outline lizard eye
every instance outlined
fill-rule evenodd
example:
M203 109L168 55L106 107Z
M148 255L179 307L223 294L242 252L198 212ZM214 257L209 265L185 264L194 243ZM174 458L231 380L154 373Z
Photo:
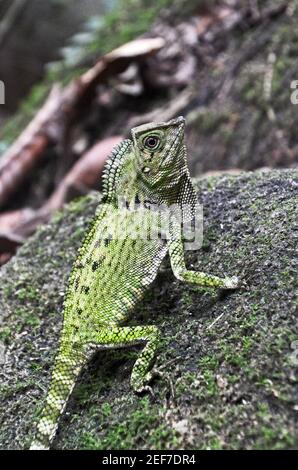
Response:
M154 150L159 146L160 142L160 140L158 136L152 135L147 137L144 140L144 145L147 149Z

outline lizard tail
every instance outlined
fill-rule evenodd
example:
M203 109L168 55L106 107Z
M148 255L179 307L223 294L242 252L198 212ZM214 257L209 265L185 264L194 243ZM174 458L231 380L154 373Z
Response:
M77 378L86 362L86 356L83 350L76 350L67 348L66 351L62 346L57 356L52 376L51 386L46 398L46 402L41 414L37 427L35 438L31 444L30 450L48 450L55 436L58 426L59 419L65 408L69 397L75 385Z

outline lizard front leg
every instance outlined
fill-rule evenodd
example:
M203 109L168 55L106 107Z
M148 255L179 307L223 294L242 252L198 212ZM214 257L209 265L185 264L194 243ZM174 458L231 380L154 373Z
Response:
M182 238L178 237L174 237L170 236L168 240L168 246L171 264L174 275L180 280L196 284L205 287L209 287L229 289L236 289L238 286L238 278L235 276L222 278L204 273L205 272L197 272L186 268L184 257L184 250Z
M91 343L96 343L99 347L102 346L128 347L136 344L145 343L144 348L140 354L134 365L131 376L131 386L135 392L150 391L148 385L154 376L154 372L152 368L155 360L158 347L159 347L161 336L159 329L155 326L118 327L116 326L108 327L108 326L97 332L92 332L88 338Z

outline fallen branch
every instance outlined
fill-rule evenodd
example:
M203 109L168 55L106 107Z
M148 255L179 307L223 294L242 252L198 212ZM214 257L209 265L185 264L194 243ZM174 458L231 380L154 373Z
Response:
M51 144L57 144L61 142L67 128L77 117L83 109L89 105L96 93L97 85L104 82L111 76L123 72L131 62L144 58L159 51L164 45L164 40L160 38L152 38L133 41L122 46L101 58L96 65L77 79L72 82L63 90L55 86L44 106L14 144L3 156L0 163L0 207L7 203L14 192L38 163L46 148Z
M47 129L48 122L51 122L53 116L59 108L62 97L62 93L58 87L54 87L43 107L37 114L21 135L2 157L0 161L0 207L6 203L11 195L36 165L45 149L49 143L50 135Z
M4 43L6 38L15 25L15 23L19 16L21 12L25 9L26 5L27 2L28 4L28 0L14 0L16 1L12 2L6 14L0 23L0 48L3 47L3 43Z
M123 140L123 136L114 136L105 139L94 145L86 154L82 156L60 183L47 202L41 208L36 210L29 208L25 208L0 214L0 266L10 258L15 252L18 246L22 245L26 238L35 232L38 225L43 224L49 221L52 213L61 208L65 203L78 196L86 193L93 189L97 189L102 171L106 160L108 156L116 145Z
M124 138L123 136L115 136L103 140L92 147L84 156L80 158L61 182L48 201L43 207L44 211L46 209L52 212L62 207L64 203L68 202L75 197L81 194L86 193L92 189L98 188L99 180L106 160L109 155L115 146L121 142Z

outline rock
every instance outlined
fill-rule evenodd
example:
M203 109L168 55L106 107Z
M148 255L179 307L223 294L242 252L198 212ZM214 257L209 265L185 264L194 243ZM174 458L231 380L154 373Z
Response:
M153 383L157 401L147 396L135 396L129 385L130 374L138 349L117 350L98 353L83 373L61 420L53 448L76 449L203 449L209 448L246 449L285 449L297 446L297 429L295 393L297 382L297 353L290 347L297 337L297 234L298 170L287 170L205 178L197 182L200 200L204 208L204 244L200 251L187 253L187 263L197 269L219 275L239 275L247 285L246 289L227 293L207 291L176 281L166 261L156 281L137 310L132 322L158 325L166 338L156 365L162 365L177 357L177 362L167 368L175 387L176 400L170 404L168 381L159 379ZM0 390L1 416L0 447L4 449L27 449L32 437L36 420L46 394L62 319L61 307L67 279L74 259L97 203L98 195L94 193L69 205L63 213L58 213L50 224L41 228L37 233L0 272L1 351Z

